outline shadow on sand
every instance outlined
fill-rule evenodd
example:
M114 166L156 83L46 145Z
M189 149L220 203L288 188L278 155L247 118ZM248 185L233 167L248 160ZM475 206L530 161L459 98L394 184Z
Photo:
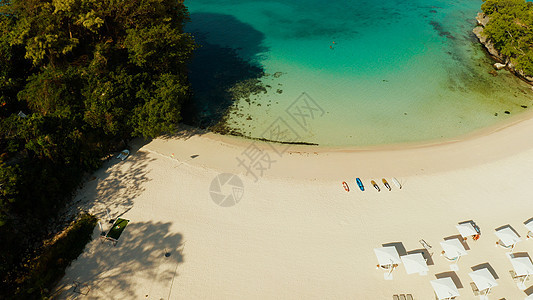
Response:
M464 288L463 287L463 285L458 276L454 271L446 271L448 272L444 272L436 274L435 275L436 278L439 279L447 277L450 277L453 281L457 288L458 289Z
M105 298L111 294L117 296L124 296L134 299L158 299L170 297L175 276L179 276L179 266L185 261L182 252L184 244L183 237L180 233L172 233L170 229L171 223L136 222L132 220L120 238L116 246L113 246L111 242L98 239L100 232L97 227L93 233L93 241L88 244L84 252L72 265L56 290L55 298L74 298L80 294L76 289L83 287L87 299L100 299Z
M91 179L84 183L83 187L78 192L78 196L75 197L73 204L80 211L84 211L89 212L99 218L103 223L121 216L133 206L133 200L143 193L145 184L151 180L148 175L149 173L147 166L155 159L148 157L149 153L138 151L147 141L139 141L130 146L130 154L127 159L123 161L113 157L106 161L101 168L94 173Z

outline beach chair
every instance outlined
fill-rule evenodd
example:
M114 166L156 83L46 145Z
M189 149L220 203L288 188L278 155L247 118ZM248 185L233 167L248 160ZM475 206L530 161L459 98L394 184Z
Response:
M117 218L113 224L111 229L109 230L105 236L100 237L104 240L108 240L112 241L114 247L118 242L118 240L124 230L130 221L125 219L119 218Z
M480 294L480 292L478 288L474 282L471 282L470 285L475 296L479 296Z
M509 270L509 272L513 280L517 281L519 278L519 276L518 278L514 270Z
M80 282L78 281L74 281L73 283L74 289L72 290L76 293L83 295L88 295L90 289L88 285Z
M432 246L430 246L424 239L420 239L422 240L419 240L419 242L429 254L431 256L433 255Z
M510 245L508 246L504 244L501 240L498 240L496 243L496 245L506 249L509 249L513 247L515 245Z
M447 256L445 251L442 251L441 253L441 257L442 256L447 260L451 262L453 262L458 261L459 257L459 256L452 258L450 258Z

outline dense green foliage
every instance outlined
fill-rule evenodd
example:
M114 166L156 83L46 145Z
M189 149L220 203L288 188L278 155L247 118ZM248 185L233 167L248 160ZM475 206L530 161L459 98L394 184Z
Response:
M490 19L484 30L484 34L493 42L496 49L513 63L518 70L522 70L526 76L533 76L533 3L522 0L485 0L481 7L483 11Z
M82 253L85 246L91 239L94 227L96 226L97 220L94 216L87 214L83 215L48 245L46 245L42 253L37 257L26 263L27 267L27 273L17 279L21 287L8 297L14 299L34 299L45 298L52 291L54 284L64 276L67 266Z
M186 64L195 47L192 37L182 31L184 24L188 19L187 11L181 0L131 0L127 1L107 0L0 0L0 241L0 272L3 284L9 284L10 273L28 249L31 238L46 231L44 224L65 202L79 183L83 173L99 167L102 157L133 136L154 137L173 128L181 118L180 109L190 94L186 73ZM0 293L7 290L0 286Z

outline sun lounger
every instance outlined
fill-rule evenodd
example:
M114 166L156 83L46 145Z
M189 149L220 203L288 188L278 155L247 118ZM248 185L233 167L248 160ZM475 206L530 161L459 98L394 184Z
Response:
M498 240L496 243L497 245L502 247L506 249L512 248L514 246L512 245L508 245L510 246L505 245L501 240Z
M471 282L470 284L473 292L475 296L476 296L480 295L480 291L479 290L474 282Z
M529 281L531 278L531 276L526 276L524 275L520 276L514 275L516 276L515 278L519 280Z
M387 265L377 265L377 268L382 268L380 269L387 270L393 269L399 266L397 265L399 264L394 264L390 265L391 264Z
M459 258L459 256L453 258L449 258L446 254L444 250L443 252L442 250L441 255L442 256L447 260L451 262L454 262L458 260Z
M112 228L109 231L104 237L107 240L112 240L114 247L117 243L119 238L129 222L129 220L118 218L113 224Z
M397 295L393 295L393 300L399 300L399 296Z
M406 296L403 294L400 295L400 300L406 300Z
M509 272L512 278L516 281L518 278L516 275L515 271L513 270L509 270Z
M449 258L445 255L444 254L445 259L451 262L453 262L457 261L459 257L451 258Z
M419 243L423 246L426 251L428 251L429 255L431 256L433 255L432 246L430 246L424 239L420 239L422 240L419 240Z
M406 294L406 300L413 300L413 296L410 294Z

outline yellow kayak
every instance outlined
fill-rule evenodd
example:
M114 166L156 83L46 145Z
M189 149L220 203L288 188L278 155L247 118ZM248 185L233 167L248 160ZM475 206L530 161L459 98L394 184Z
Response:
M373 180L372 179L371 183L374 187L374 189L375 187L377 191L380 192L380 189L376 182Z
M391 191L391 188L389 184L385 178L383 178L382 181L385 187L390 191Z

